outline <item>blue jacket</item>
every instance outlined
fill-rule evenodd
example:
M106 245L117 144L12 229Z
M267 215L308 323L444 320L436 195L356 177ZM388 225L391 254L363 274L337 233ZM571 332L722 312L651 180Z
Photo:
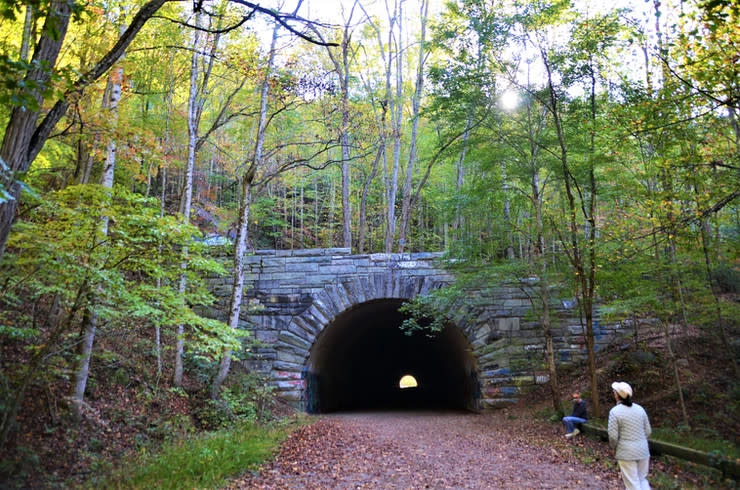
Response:
M574 402L573 410L571 416L581 418L587 421L588 417L587 412L587 408L585 400L581 399L581 402Z

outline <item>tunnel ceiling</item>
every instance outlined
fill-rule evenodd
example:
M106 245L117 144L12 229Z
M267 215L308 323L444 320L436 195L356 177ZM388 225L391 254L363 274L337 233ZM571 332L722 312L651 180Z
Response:
M368 302L354 307L337 316L335 320L325 327L312 347L308 363L306 390L307 409L312 412L321 412L385 408L469 408L473 406L477 383L474 364L469 344L459 329L451 325L432 338L418 332L411 336L406 335L399 329L404 317L398 310L402 303L398 298ZM406 374L411 374L418 382L418 388L399 389L399 379Z

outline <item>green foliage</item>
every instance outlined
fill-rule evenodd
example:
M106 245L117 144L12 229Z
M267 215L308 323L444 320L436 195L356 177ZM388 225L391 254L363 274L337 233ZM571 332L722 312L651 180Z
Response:
M726 264L721 264L712 271L712 278L715 282L721 293L726 294L736 294L740 293L740 272Z
M19 107L25 110L37 111L41 108L36 94L40 94L42 98L48 98L60 94L55 89L55 85L61 81L61 77L51 73L51 68L47 63L34 60L29 62L11 58L6 55L0 55L0 88L0 103L13 107ZM49 82L44 82L32 79L26 79L25 75L32 70L49 73Z
M674 427L663 428L659 427L653 429L651 439L653 439L688 447L696 450L713 454L719 459L723 459L736 460L740 455L737 445L730 441L714 438L703 437L695 431L678 430Z
M221 264L205 256L206 248L195 240L200 236L196 228L184 224L174 216L160 217L157 203L117 186L112 193L98 185L69 187L36 200L25 219L18 221L10 238L0 274L0 280L5 286L0 296L3 311L1 332L5 338L28 341L62 330L71 330L81 311L89 307L111 329L120 328L133 322L162 326L186 324L190 348L201 355L213 357L220 355L224 348L239 349L242 333L234 331L224 323L200 316L194 309L212 304L213 298L203 278L225 272ZM179 276L187 274L188 287L183 296L178 293ZM107 220L108 234L102 234L101 220L104 215ZM37 304L31 311L25 308L29 304Z
M271 418L268 408L274 389L263 375L256 373L232 373L228 385L222 389L219 400L207 400L205 404L196 415L202 425L208 429L215 429L226 428L245 423L263 423Z
M39 455L31 448L26 446L22 446L17 448L11 457L0 459L0 478L11 488L22 488L24 479L38 470L40 459Z
M230 429L183 440L165 446L156 454L144 454L128 462L101 485L105 488L155 488L171 489L214 488L223 486L227 478L236 476L257 466L271 455L278 445L291 432L285 427L277 428L244 424Z
M444 329L447 324L452 324L452 317L458 310L464 294L458 285L453 285L434 290L427 295L419 296L409 301L404 302L399 311L408 316L402 323L400 327L405 334L410 336L417 332L424 332L428 337L433 337Z

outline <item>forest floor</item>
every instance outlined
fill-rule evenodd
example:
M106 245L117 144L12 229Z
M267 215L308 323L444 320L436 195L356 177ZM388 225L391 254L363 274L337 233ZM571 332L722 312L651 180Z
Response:
M332 414L314 418L314 422L297 430L283 443L275 458L257 471L247 473L232 481L227 489L426 489L516 489L569 488L624 489L613 454L606 442L580 435L570 439L565 438L562 424L549 422L537 417L529 410L508 409L486 414L475 414L463 412L409 411ZM664 457L651 459L650 479L654 489L736 488L730 480L722 482L719 474L682 461Z
M563 431L549 424L535 421L509 411L483 415L430 411L426 412L370 412L323 416L314 423L298 430L284 443L276 458L259 472L236 479L229 488L240 489L338 488L343 489L394 488L411 489L570 488L590 488L613 489L621 488L617 472L607 464L597 441L585 437L563 438ZM586 464L569 445L594 454L600 464Z

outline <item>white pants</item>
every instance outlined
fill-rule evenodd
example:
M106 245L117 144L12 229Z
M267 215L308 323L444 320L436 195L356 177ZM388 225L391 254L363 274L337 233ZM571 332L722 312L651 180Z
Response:
M623 481L627 490L650 490L650 485L646 478L649 470L649 463L650 457L639 460L617 460L619 465Z

